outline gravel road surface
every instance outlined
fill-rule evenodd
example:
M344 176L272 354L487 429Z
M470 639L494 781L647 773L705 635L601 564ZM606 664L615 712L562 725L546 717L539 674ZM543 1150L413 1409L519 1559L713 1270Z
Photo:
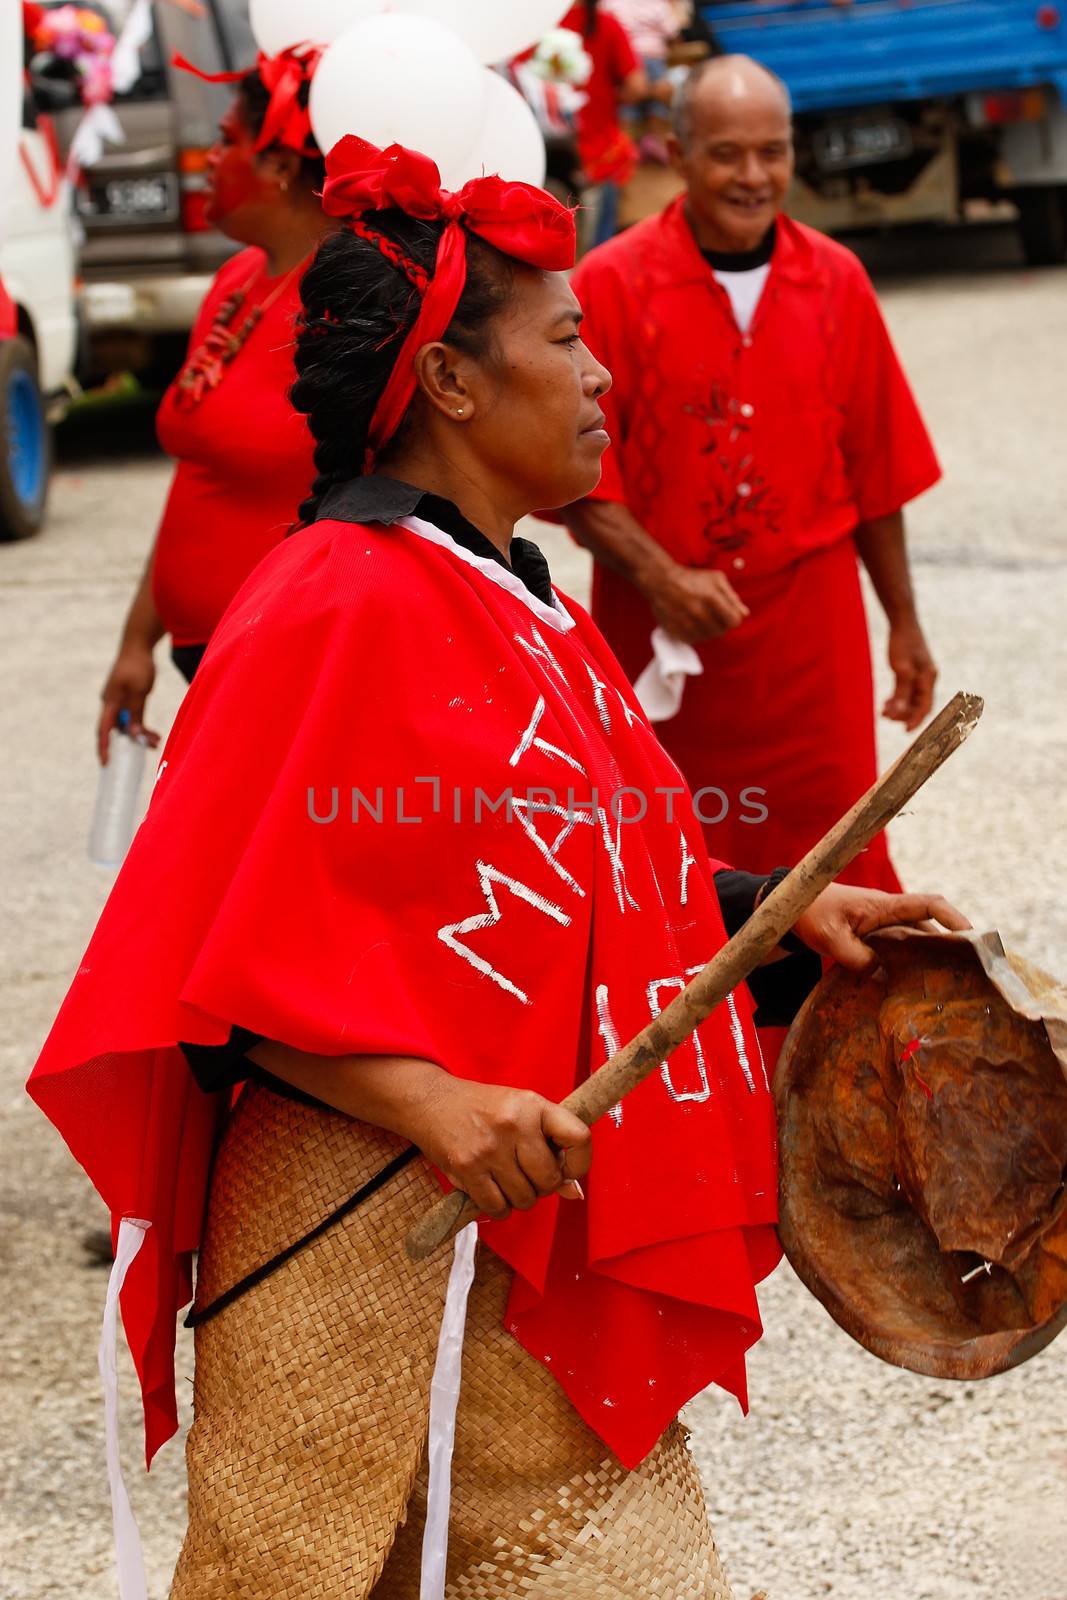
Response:
M91 735L98 689L166 489L169 469L127 417L68 444L43 535L0 551L4 624L0 860L6 903L0 923L0 1206L0 1258L10 1306L0 1322L0 1362L6 1397L0 1447L0 1597L4 1600L109 1600L115 1595L95 1360L106 1274L86 1265L79 1236L101 1217L88 1185L21 1087L108 891L110 879L85 861L85 839L95 779ZM915 506L910 523L922 609L947 693L962 686L987 696L981 729L894 829L896 859L911 886L938 888L1036 962L1067 979L1067 917L1063 855L1067 737L1067 510L1067 271L1023 272L1008 233L895 243L870 251L890 323L944 459L946 481ZM927 1381L880 1364L845 1337L784 1267L762 1296L767 1333L751 1360L751 1416L712 1392L688 1410L719 1539L740 1600L762 1587L776 1600L1067 1600L1067 1336L1016 1372L976 1386ZM147 1479L140 1467L138 1411L128 1361L122 1367L124 1453L149 1565L151 1600L163 1600L181 1534L184 1490L181 1447L170 1444ZM553 530L541 530L561 587L586 597L587 560ZM180 699L177 673L161 660L153 723L165 730ZM186 1414L192 1342L179 1336L179 1389ZM904 741L885 727L882 754L889 759Z

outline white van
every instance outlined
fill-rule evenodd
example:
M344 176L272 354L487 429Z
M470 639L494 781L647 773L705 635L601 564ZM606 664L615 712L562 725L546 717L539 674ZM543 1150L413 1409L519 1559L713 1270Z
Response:
M249 29L247 0L212 0L201 17L191 17L174 4L154 7L152 32L140 50L140 75L113 103L125 137L86 168L75 195L75 209L85 234L80 253L81 377L88 384L122 369L136 373L149 387L166 387L182 361L190 328L215 273L237 246L212 226L205 215L207 151L217 138L217 121L233 99L233 85L210 85L174 67L173 56L180 53L208 72L237 69L253 64L257 52ZM119 30L124 7L119 0L89 0L113 32ZM56 113L61 143L66 148L81 114L78 107Z
M69 188L62 174L51 121L29 110L24 117L0 257L0 275L16 311L16 334L0 341L0 539L23 538L35 532L42 522L51 466L50 414L72 385L77 345L75 298L76 259Z

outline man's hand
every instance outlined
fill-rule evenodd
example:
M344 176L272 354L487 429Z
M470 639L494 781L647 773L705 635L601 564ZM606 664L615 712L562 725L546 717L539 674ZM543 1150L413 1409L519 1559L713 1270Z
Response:
M834 884L822 892L796 923L793 930L811 949L853 971L864 972L873 967L877 959L870 947L863 943L863 936L881 928L904 925L916 926L926 931L935 931L935 922L952 931L966 931L972 926L966 917L941 896L918 894L895 894Z
M155 665L151 648L137 644L125 644L114 662L101 694L102 708L97 727L97 753L102 766L107 764L110 731L116 726L120 710L128 710L130 718L129 733L134 736L143 735L150 747L158 746L161 735L144 727L143 720L146 701L155 681Z
M692 645L719 636L748 618L749 610L722 572L681 565L648 533L625 506L617 502L585 500L564 508L565 522L576 539L610 570L617 572L645 596L658 624L675 638Z
M642 586L658 624L674 637L690 644L696 644L719 636L741 623L750 613L724 574L716 570L689 568L673 561L658 570Z
M542 1197L556 1192L566 1199L583 1198L578 1180L588 1172L591 1159L591 1130L569 1111L533 1092L469 1082L443 1074L403 1130L433 1163L487 1215L500 1221L514 1209L527 1210Z
M914 730L925 720L931 709L937 670L917 618L913 618L890 625L888 659L895 678L894 690L883 706L882 713L887 719L902 721L908 731Z

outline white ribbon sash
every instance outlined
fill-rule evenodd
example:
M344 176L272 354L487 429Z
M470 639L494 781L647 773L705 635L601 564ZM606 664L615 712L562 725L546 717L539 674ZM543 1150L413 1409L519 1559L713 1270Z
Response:
M105 1415L106 1459L111 1500L119 1600L147 1600L147 1582L140 1536L122 1475L119 1451L117 1344L119 1296L129 1268L142 1246L150 1223L135 1219L123 1218L120 1223L114 1262L109 1276L98 1356L98 1365L104 1393Z
M470 1223L457 1234L430 1392L428 1451L429 1467L427 1509L422 1550L420 1600L444 1600L448 1542L452 1461L461 1377L462 1355L468 1299L474 1276L478 1224Z

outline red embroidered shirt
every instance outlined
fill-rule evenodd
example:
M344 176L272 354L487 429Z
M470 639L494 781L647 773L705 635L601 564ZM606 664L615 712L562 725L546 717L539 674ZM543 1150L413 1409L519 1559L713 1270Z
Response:
M770 273L748 333L740 333L728 297L695 243L680 200L585 257L574 275L574 287L586 313L582 337L613 373L613 390L601 401L613 440L594 499L621 501L676 560L751 575L777 570L850 533L860 523L894 512L937 480L941 470L862 265L847 248L781 215ZM599 585L612 579L598 567Z

